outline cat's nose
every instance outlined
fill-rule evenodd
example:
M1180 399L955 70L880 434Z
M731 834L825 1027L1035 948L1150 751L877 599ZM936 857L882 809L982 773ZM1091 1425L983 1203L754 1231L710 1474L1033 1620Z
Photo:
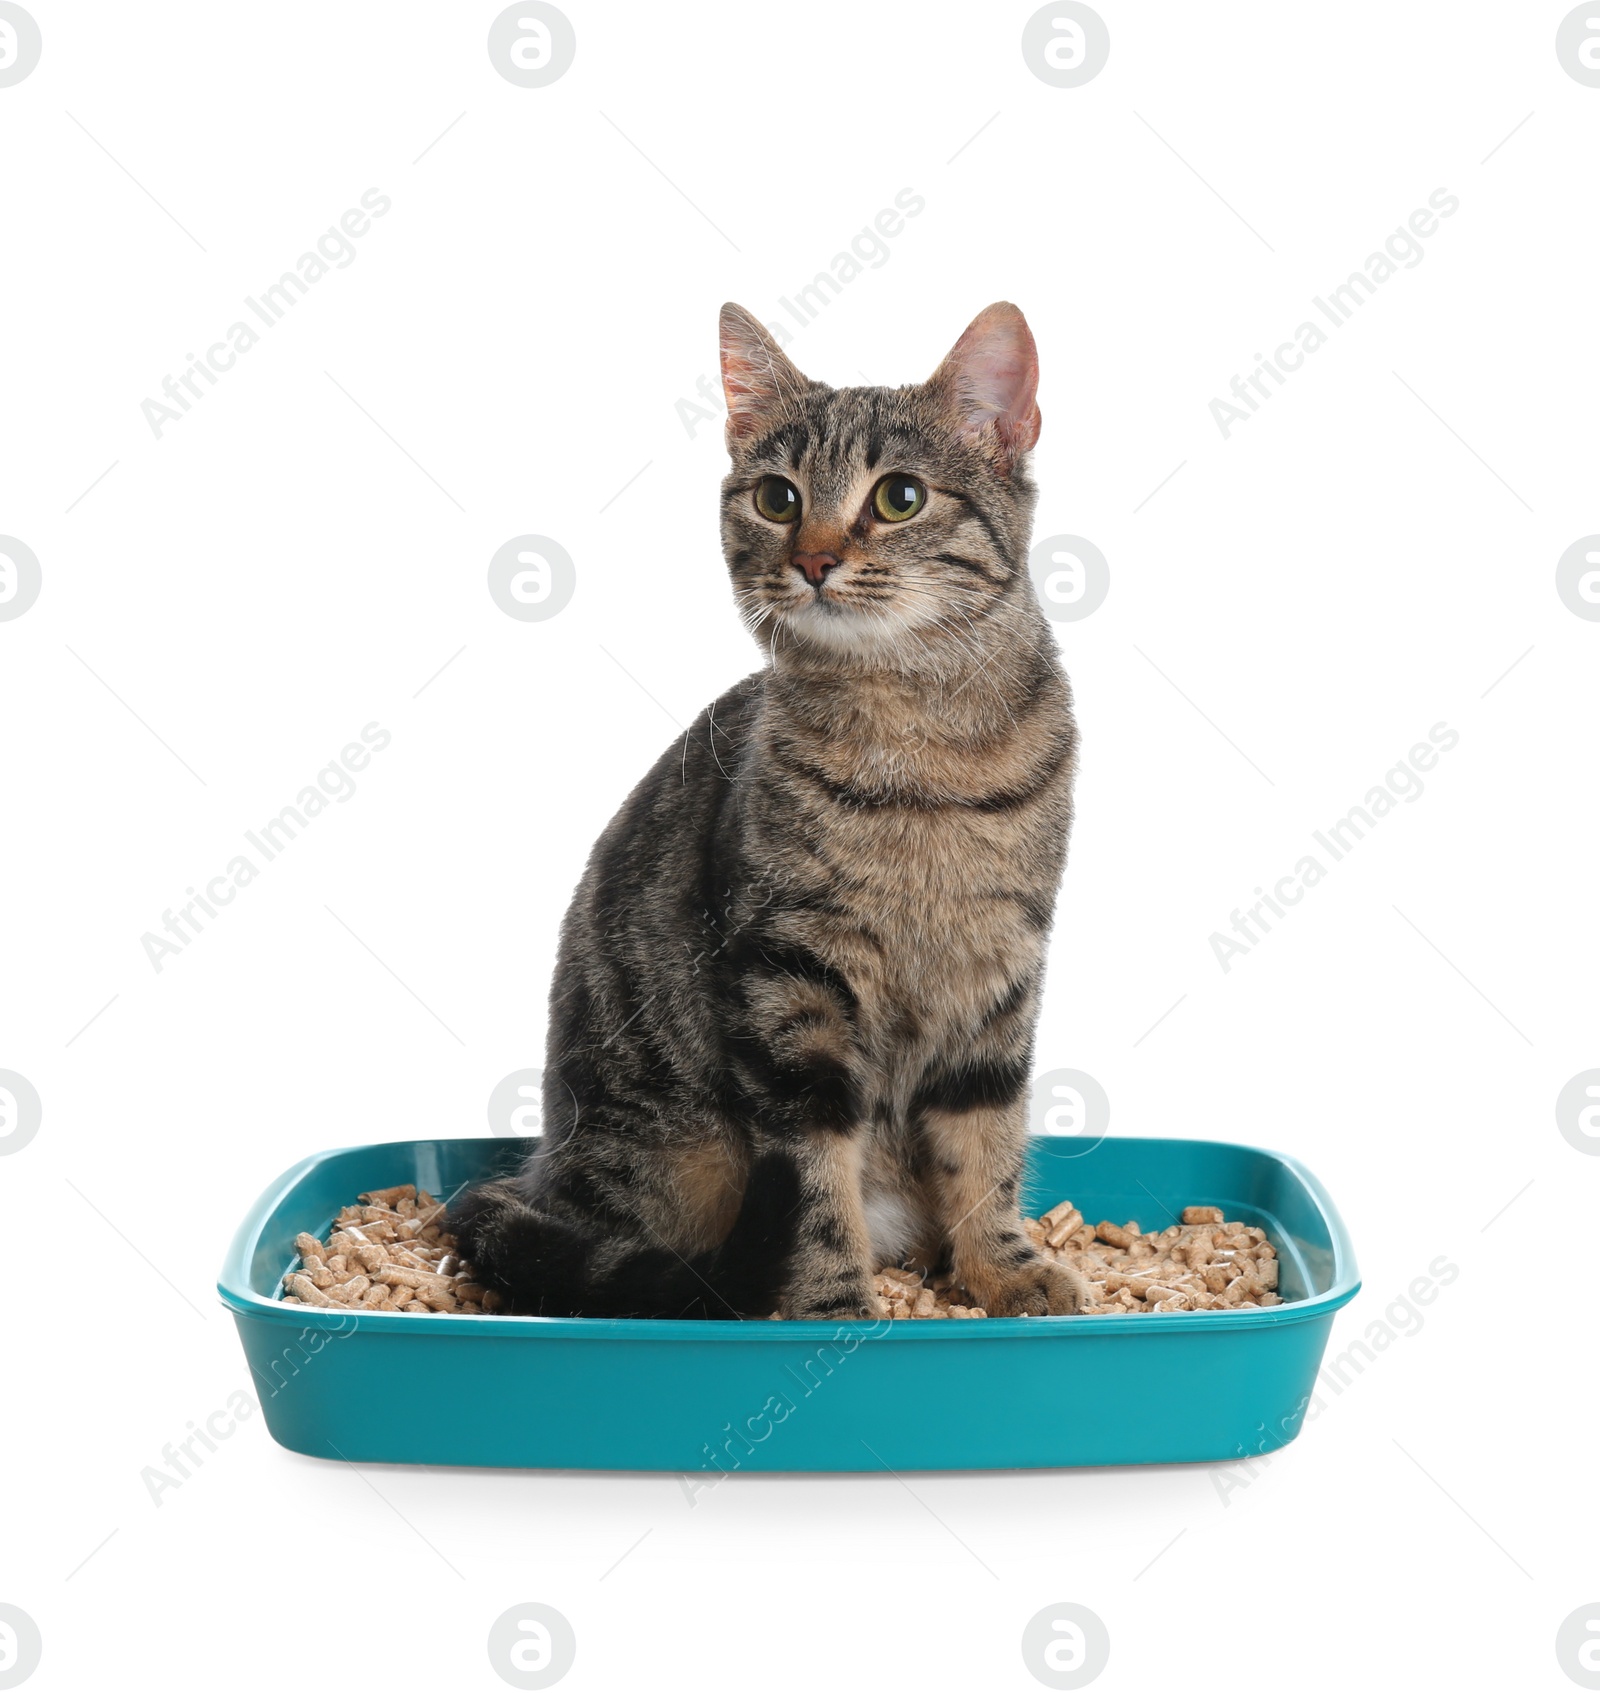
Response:
M840 559L832 553L820 552L798 552L793 555L792 563L803 572L807 581L813 585L820 585L827 573L839 565Z

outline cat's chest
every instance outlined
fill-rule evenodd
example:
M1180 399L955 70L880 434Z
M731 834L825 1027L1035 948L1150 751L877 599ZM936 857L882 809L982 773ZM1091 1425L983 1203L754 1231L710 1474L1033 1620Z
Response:
M933 909L965 925L995 892L1034 885L1046 854L1037 820L1013 819L955 806L927 812L895 808L860 812L838 824L832 843L846 872L846 880L857 902L880 909L886 918L920 924Z
M752 811L761 822L749 844L764 862L782 862L796 903L787 937L817 952L852 985L864 1023L879 1030L916 1029L939 1041L974 1027L1039 961L1063 861L1071 779L1071 724L1063 711L1038 709L1016 731L972 751L928 743L892 756L873 740L775 737Z
M1038 917L1053 895L1057 857L1040 819L1025 821L954 809L940 812L856 817L836 838L846 870L833 889L837 936L852 956L849 973L866 999L891 1021L905 1012L932 1031L964 1026L983 1013L1038 959L1044 942Z

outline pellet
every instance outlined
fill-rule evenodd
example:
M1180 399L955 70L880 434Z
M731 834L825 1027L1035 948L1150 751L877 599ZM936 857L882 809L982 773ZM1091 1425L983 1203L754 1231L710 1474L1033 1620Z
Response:
M1201 1227L1178 1248L1179 1255L1192 1268L1198 1270L1212 1262L1213 1249L1213 1239L1209 1230Z
M334 1302L316 1286L309 1276L297 1273L290 1282L290 1290L301 1303L325 1307L331 1306Z
M1069 1205L1064 1211L1059 1207L1039 1220L1045 1230L1044 1239L1046 1244L1053 1248L1060 1248L1073 1238L1085 1221L1076 1207ZM1050 1220L1052 1216L1056 1218L1054 1222Z
M358 1195L359 1200L364 1206L397 1208L402 1201L415 1201L418 1191L414 1184L405 1184Z

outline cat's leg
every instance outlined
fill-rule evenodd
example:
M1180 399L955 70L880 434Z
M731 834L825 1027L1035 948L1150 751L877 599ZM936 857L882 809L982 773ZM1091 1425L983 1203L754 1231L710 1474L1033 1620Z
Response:
M1085 1307L1088 1286L1077 1270L1045 1258L1023 1232L1018 1204L1026 1137L1025 1065L976 1059L961 1070L930 1078L921 1091L918 1114L933 1171L933 1184L950 1249L952 1274L991 1316L1071 1314Z
M862 1195L862 1131L814 1129L787 1136L782 1153L793 1160L799 1180L793 1253L779 1309L784 1316L797 1319L832 1319L882 1316L887 1313L873 1286L870 1241Z
M778 1305L793 1252L798 1206L798 1173L787 1155L769 1155L750 1164L745 1145L715 1134L676 1147L645 1117L608 1127L590 1122L584 1134L542 1147L518 1175L473 1187L450 1206L450 1225L478 1280L497 1289L513 1313L549 1316L693 1318L722 1320L767 1315Z
M855 999L846 982L809 953L768 941L753 958L744 985L746 1033L736 1046L736 1066L750 1109L756 1157L781 1159L793 1168L795 1183L794 1231L779 1310L786 1318L817 1319L884 1315L884 1308L875 1291L863 1189L864 1151L869 1125L854 1027Z

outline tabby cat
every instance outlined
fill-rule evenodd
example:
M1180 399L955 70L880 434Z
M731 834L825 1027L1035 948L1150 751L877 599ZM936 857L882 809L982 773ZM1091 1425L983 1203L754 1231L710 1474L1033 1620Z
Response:
M1076 740L1070 694L1025 564L1035 491L1026 463L1039 431L1036 348L1021 311L1003 302L981 312L928 382L903 388L833 388L804 378L751 314L731 303L720 314L730 471L722 490L722 540L737 602L768 662L717 700L660 759L598 840L565 921L551 999L542 1139L519 1175L468 1191L452 1215L465 1255L518 1313L589 1316L854 1318L881 1314L871 1272L888 1262L953 1275L992 1316L1076 1312L1086 1294L1079 1275L1039 1255L1020 1228L1019 1191L1041 974L1068 837Z

